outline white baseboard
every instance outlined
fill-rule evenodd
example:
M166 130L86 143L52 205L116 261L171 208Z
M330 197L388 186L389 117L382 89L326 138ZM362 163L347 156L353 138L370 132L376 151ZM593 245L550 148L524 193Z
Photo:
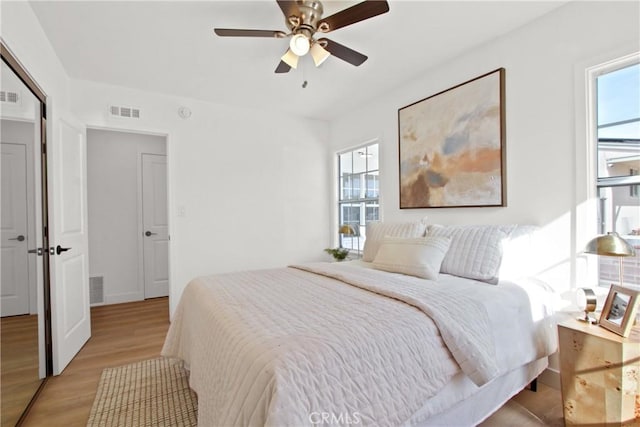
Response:
M559 371L551 368L547 368L546 370L542 372L538 378L538 380L546 385L555 389L560 390L561 388L560 375Z
M136 292L137 293L125 293L121 294L105 295L105 301L104 305L113 304L123 303L144 300L144 294Z

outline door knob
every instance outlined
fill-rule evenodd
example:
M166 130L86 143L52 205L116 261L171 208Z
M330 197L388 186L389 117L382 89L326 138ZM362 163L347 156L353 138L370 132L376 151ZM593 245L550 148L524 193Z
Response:
M157 235L157 233L154 233L150 231L147 231L143 234L148 237L152 235Z
M25 240L25 236L24 235L21 235L17 236L18 237L7 239L10 240L16 240L20 242L24 241Z
M59 256L62 252L65 252L71 249L70 247L68 248L64 248L59 245L56 248L56 252Z

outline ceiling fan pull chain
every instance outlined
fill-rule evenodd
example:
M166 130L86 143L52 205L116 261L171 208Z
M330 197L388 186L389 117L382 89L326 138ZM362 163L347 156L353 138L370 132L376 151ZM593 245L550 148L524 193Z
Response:
M308 83L308 82L306 79L305 73L306 69L306 65L303 63L301 67L302 75L302 81L303 79L302 87L303 89L307 87Z

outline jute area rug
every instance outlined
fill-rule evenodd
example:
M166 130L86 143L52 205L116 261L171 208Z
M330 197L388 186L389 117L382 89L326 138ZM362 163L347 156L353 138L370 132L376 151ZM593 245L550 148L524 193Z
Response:
M88 422L87 427L195 427L197 423L197 396L188 386L188 372L184 369L181 361L165 358L157 358L114 368L108 368L103 371Z

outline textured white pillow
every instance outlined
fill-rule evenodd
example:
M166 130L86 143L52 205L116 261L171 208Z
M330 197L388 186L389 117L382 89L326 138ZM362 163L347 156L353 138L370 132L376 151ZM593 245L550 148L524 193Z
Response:
M451 237L451 244L441 266L441 272L471 279L497 284L499 279L498 275L503 253L503 242L509 235L515 227L514 225L494 225L447 226L433 225L428 228L428 235Z
M368 223L366 229L366 237L363 252L362 260L368 262L372 262L376 255L381 242L386 237L415 238L425 236L426 224L422 221L415 221L417 222L395 223L373 222Z
M419 277L433 280L437 279L441 265L449 247L451 242L450 238L446 237L426 236L428 237L411 238L407 239L403 238L386 238L382 240L372 266L376 269Z

